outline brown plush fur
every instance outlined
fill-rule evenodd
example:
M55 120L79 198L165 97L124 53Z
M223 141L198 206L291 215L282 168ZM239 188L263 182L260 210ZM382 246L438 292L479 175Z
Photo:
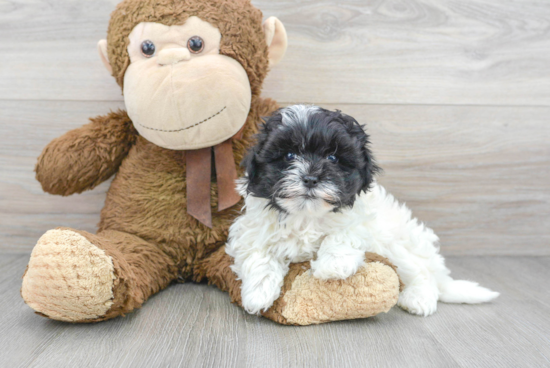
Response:
M99 231L97 235L82 231L73 230L86 238L97 247L104 250L106 254L112 258L116 277L113 288L113 304L106 314L95 319L88 320L85 322L94 322L109 319L129 312L139 307L153 294L168 286L177 276L177 268L173 259L167 255L154 245L134 235L113 230Z
M128 154L131 148L135 143L138 135L125 111L120 110L106 115L92 118L90 123L79 128L71 131L60 137L55 139L47 145L38 159L35 170L37 180L41 183L43 190L49 193L66 196L92 189L113 175L118 169L122 161Z

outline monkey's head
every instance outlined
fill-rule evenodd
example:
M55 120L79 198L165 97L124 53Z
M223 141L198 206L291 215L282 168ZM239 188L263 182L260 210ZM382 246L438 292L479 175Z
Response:
M243 126L249 113L252 96L259 96L262 84L269 67L282 59L287 47L286 32L281 22L275 17L268 18L262 25L262 13L247 0L123 0L112 14L106 40L101 40L98 45L102 60L122 88L128 113L140 135L159 146L173 150L195 149L216 145L235 135Z

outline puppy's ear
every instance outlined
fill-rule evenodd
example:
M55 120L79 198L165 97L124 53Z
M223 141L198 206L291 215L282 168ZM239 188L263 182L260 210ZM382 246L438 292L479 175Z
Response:
M376 174L382 170L376 163L370 147L369 135L365 131L365 126L360 124L351 116L343 114L339 111L336 111L340 114L340 118L351 137L355 138L357 144L362 156L362 163L359 169L361 174L362 184L359 192L368 191L374 180Z
M259 128L259 133L255 135L255 145L249 149L241 162L241 167L244 167L247 175L248 183L254 180L256 176L258 155L267 140L268 135L271 130L272 120L274 117L274 115L269 117L262 117L263 121Z
M362 182L362 186L360 190L365 192L369 190L371 185L374 181L375 176L381 169L375 162L373 155L368 145L368 135L367 138L367 143L363 147L362 152L365 165L361 171Z
M263 123L261 127L261 134L263 133L267 135L268 134L275 129L280 125L282 124L282 117L281 110L284 108L279 108L281 109L276 110L271 116L262 118L263 119Z
M249 182L255 179L256 175L257 167L257 151L256 153L257 147L251 147L253 148L249 149L247 153L243 159L241 163L241 166L245 168L246 176Z
M279 109L272 115L268 117L262 117L263 121L259 128L259 133L254 136L256 142L254 146L250 148L241 163L241 167L245 168L247 183L247 191L251 183L254 183L258 175L258 165L259 155L268 139L270 132L274 130L278 125L282 123L282 116Z

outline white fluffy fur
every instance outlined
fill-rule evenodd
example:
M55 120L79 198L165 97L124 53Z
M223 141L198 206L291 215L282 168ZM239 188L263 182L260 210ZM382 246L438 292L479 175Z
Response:
M293 124L307 124L310 116L315 113L319 111L319 107L314 105L298 104L283 108L280 112L282 116L282 121L284 125Z
M433 231L417 221L406 206L399 204L382 186L374 184L370 191L359 196L353 207L334 214L331 206L321 199L307 200L312 203L303 205L304 199L287 199L283 207L293 210L291 214L283 215L277 211L266 207L268 200L245 194L246 179L241 179L241 193L245 198L244 212L231 227L226 250L235 260L232 269L242 281L242 303L247 312L255 314L268 309L278 297L290 263L312 260L312 271L314 276L321 279L344 279L354 274L364 263L364 252L374 252L387 258L398 267L398 273L405 285L398 302L399 306L411 313L426 316L435 312L438 300L450 303L478 303L490 301L500 295L473 282L452 279L438 248L438 238Z

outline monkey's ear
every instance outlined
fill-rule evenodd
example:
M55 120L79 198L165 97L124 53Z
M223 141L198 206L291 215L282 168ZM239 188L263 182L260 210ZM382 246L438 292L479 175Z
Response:
M265 20L263 24L263 28L268 49L269 65L273 66L282 60L286 51L288 43L286 30L282 22L277 18L272 16Z
M112 68L110 64L108 59L107 46L107 42L104 38L98 42L97 46L100 57L104 65L108 71L112 74Z

